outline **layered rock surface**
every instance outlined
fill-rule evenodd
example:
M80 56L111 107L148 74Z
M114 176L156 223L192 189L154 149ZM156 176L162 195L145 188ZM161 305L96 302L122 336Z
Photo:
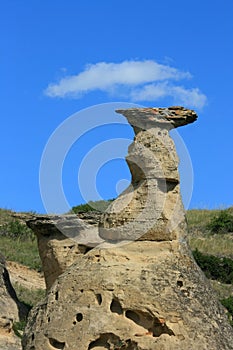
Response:
M90 248L99 244L103 241L98 234L98 227L99 217L98 213L92 212L94 213L84 213L77 217L77 215L36 215L27 220L27 225L33 230L37 237L38 247L45 279L47 291L52 285L60 274L62 274L69 266L73 264L79 254L85 254Z
M193 111L180 107L162 108L131 109L120 111L134 128L136 134L134 142L129 148L127 159L132 176L132 184L110 207L101 220L99 234L104 241L76 255L73 263L56 279L43 302L32 310L23 341L24 350L68 349L73 350L124 350L200 350L219 349L226 350L233 349L233 333L223 308L216 299L214 293L205 277L194 261L185 240L186 228L184 212L180 196L178 169L178 160L173 142L169 136L170 129L195 121L197 117ZM99 239L98 233L94 240L97 244ZM75 234L68 237L74 240Z

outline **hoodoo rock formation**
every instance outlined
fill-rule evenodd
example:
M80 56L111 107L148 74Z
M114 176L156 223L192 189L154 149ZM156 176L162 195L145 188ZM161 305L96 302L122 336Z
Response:
M178 167L179 162L174 143L169 134L169 130L193 122L197 119L196 113L191 110L186 110L180 107L171 107L167 109L163 108L150 108L118 110L116 112L123 114L133 128L136 135L134 141L129 148L129 153L126 158L132 177L131 186L112 203L107 212L103 217L100 230L100 236L108 241L129 240L133 241L138 240L161 241L172 240L176 240L184 236L186 231L185 216L180 194L180 189Z
M178 160L173 142L169 135L169 130L195 121L197 117L193 111L178 107L154 108L132 109L117 111L124 115L135 130L135 140L129 148L129 154L126 159L132 174L132 185L114 202L103 216L100 223L99 234L104 241L95 247L91 247L81 254L77 254L74 263L65 270L55 281L48 292L46 299L32 310L23 340L23 350L107 350L204 350L217 349L226 350L233 349L233 333L223 308L216 299L210 285L193 259L185 240L186 230L185 217L180 195L178 169Z

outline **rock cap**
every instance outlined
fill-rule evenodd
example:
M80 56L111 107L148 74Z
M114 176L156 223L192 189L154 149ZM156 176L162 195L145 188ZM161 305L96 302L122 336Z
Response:
M116 114L117 113L124 115L132 126L136 126L146 130L154 127L159 126L162 128L170 129L180 127L196 121L198 116L194 110L188 109L181 106L172 106L167 108L152 107L140 108L136 108L122 109L116 110Z

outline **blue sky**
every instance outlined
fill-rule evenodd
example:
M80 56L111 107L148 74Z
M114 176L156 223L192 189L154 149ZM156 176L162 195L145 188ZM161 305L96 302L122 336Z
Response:
M178 104L195 109L200 117L196 123L179 129L193 163L194 184L190 208L216 208L233 205L232 195L233 103L233 46L232 42L233 26L233 0L216 1L152 0L138 1L124 0L75 1L53 0L45 1L9 0L1 4L0 24L1 46L0 65L1 83L1 196L0 207L19 211L34 210L40 212L45 212L40 194L39 181L40 162L45 145L56 128L70 116L81 110L98 104L121 101L148 106L166 106ZM100 127L72 146L64 164L63 175L64 189L70 206L83 202L77 184L77 171L82 158L95 144L108 138L132 137L132 131L126 124L111 129ZM102 198L116 197L116 184L123 178L129 178L128 170L123 159L108 163L100 170L97 185ZM49 181L53 182L48 173Z

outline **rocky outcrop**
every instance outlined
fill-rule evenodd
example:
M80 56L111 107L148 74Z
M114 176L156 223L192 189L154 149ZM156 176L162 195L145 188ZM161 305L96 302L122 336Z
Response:
M165 109L152 108L146 109L128 109L120 112L126 116L136 133L134 142L129 148L127 159L132 175L132 184L110 207L101 220L99 233L104 242L76 256L75 261L66 271L57 278L48 292L46 299L32 310L23 340L23 350L50 350L54 349L87 350L121 349L136 350L202 350L217 349L226 350L233 349L233 333L223 308L216 299L210 285L193 259L185 240L186 228L184 212L180 197L178 170L178 161L173 142L168 133L171 128L184 125L195 120L197 116L193 111L177 107Z
M169 134L170 130L176 127L182 126L195 121L197 117L196 113L191 110L187 110L181 107L173 107L169 108L150 108L119 110L117 112L123 114L134 129L136 135L134 141L129 148L129 153L126 159L132 175L132 179L131 186L116 199L109 207L101 223L100 235L103 239L111 241L124 240L143 240L158 241L179 239L184 236L186 231L185 216L180 194L180 189L178 167L179 162L174 143Z
M63 273L69 266L73 264L79 254L85 254L90 248L102 242L102 240L98 235L98 213L92 212L94 213L83 213L78 217L75 215L36 215L27 220L27 225L33 230L37 237L38 247L45 279L47 291L52 285L59 275Z
M18 300L15 292L11 284L8 272L6 268L5 263L4 257L0 254L0 349L9 350L18 350L22 349L21 344L20 338L16 336L13 330L13 324L18 321L25 318L28 311L26 307L21 304Z
M233 349L232 341L233 337L231 328L226 319L223 309L214 298L212 290L207 281L189 255L185 255L179 249L178 242L153 242L143 241L121 246L102 249L95 248L83 256L79 256L74 265L59 277L49 292L45 303L33 309L24 340L24 349L31 349L32 345L37 350L62 349L80 350L103 349L177 350Z

